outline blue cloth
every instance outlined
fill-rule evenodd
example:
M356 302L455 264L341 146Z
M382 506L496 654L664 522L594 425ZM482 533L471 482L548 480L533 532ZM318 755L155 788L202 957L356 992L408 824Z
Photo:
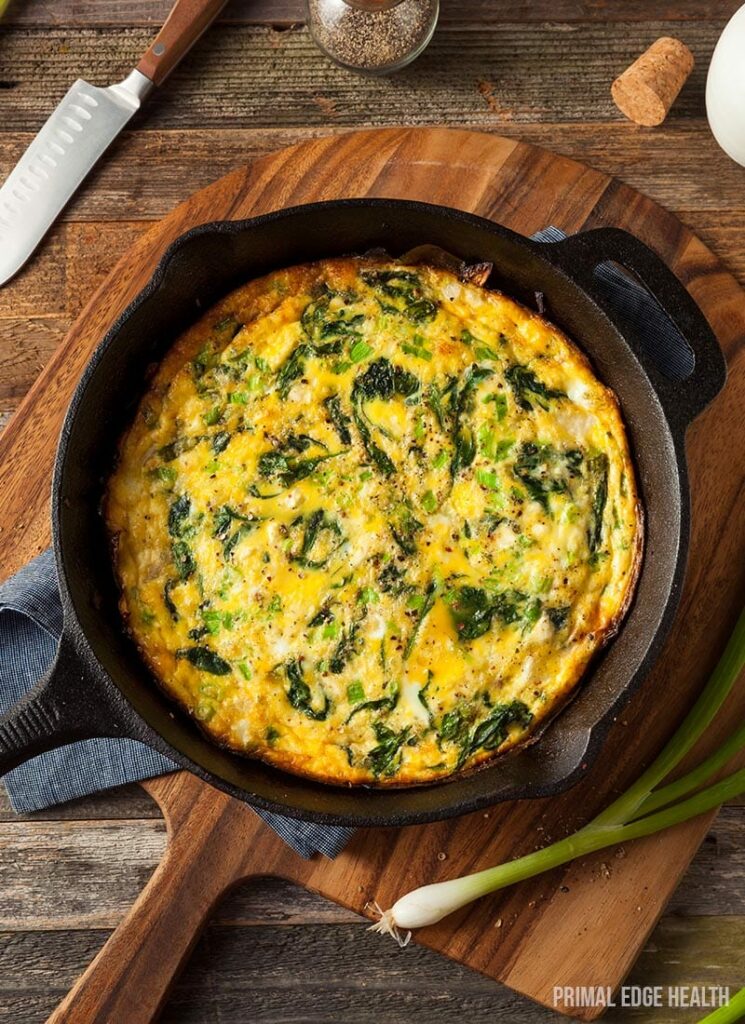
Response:
M4 780L14 811L29 812L129 782L167 773L178 767L170 760L137 741L107 738L82 741L37 756L7 774ZM44 673L53 660L62 627L62 613L53 554L47 550L0 587L0 713L4 713L27 692ZM332 858L339 853L353 833L353 829L302 822L267 812L256 811L301 857L309 858L318 852Z
M13 809L26 813L110 787L176 770L176 764L138 742L127 739L96 739L78 742L34 758L4 776ZM53 556L48 550L0 587L0 710L2 714L38 681L52 661L63 624ZM595 273L598 288L622 320L627 333L633 334L671 380L684 379L692 370L692 354L659 306L637 282L611 264L600 264ZM336 857L353 833L352 829L311 824L265 812L257 812L290 846L307 859L318 851L328 857ZM556 242L566 237L560 230L551 227L535 236L538 240Z

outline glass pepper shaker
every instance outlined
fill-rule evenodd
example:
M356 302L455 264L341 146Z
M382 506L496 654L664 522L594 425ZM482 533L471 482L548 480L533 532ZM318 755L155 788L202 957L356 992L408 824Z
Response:
M335 62L349 69L363 74L376 75L388 74L403 67L415 59L429 43L437 22L439 10L439 0L307 0L309 29L317 45Z

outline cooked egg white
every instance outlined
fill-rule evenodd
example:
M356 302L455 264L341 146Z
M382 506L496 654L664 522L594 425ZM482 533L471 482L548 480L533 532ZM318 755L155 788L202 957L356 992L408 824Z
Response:
M300 774L335 783L403 785L433 781L476 766L528 739L574 692L594 652L617 628L631 597L640 559L642 525L632 464L615 396L594 377L587 360L556 327L509 299L432 267L348 259L283 270L230 294L181 337L163 361L121 445L119 462L108 486L106 512L127 626L160 685L219 743Z

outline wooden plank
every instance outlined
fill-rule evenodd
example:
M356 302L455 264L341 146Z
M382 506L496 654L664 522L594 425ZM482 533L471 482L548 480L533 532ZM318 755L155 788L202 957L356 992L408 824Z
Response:
M69 328L70 320L61 318L22 318L0 319L0 414L7 413L13 410L41 371L49 358Z
M714 0L704 5L698 0L623 0L533 0L441 0L441 21L445 23L474 21L480 23L503 21L524 22L563 21L643 22L654 19L688 22L704 18L729 18L738 7L738 0ZM4 17L7 24L46 27L136 26L143 25L156 27L163 23L173 0L53 0L15 0ZM253 24L294 24L305 20L306 8L303 0L232 0L221 17L222 22Z
M513 1024L551 1024L557 1020L553 1011L541 1008L480 975L413 945L403 951L351 922L328 926L228 928L215 925L206 930L159 1020L166 1024L264 1024L291 1019L313 1024L354 1020L356 1024L411 1024L412 1020L444 1024L463 1018L470 1024L490 1024L501 1018ZM0 934L0 1024L40 1024L104 941L106 931L66 931L51 933ZM741 953L745 942L745 918L710 919L665 917L660 923L629 979L629 984L728 985L733 991L742 981ZM607 1024L695 1024L702 1012L665 1007L657 1010L611 1010L604 1019Z
M13 932L114 927L120 922L162 858L165 846L163 821L150 819L51 820L35 815L31 819L6 821L0 841L0 929ZM668 912L688 916L745 915L745 807L727 807L716 820L673 899ZM279 878L241 884L219 905L214 920L224 925L240 927L258 924L334 923L359 919L354 913ZM597 862L605 864L605 873L614 871L624 850L610 851ZM94 799L92 812L99 810Z
M7 287L0 289L0 324L4 324L6 342L23 330L23 324L29 320L54 326L74 319L109 272L113 263L131 243L150 226L150 222L123 223L115 221L102 224L80 223L56 224L36 254Z
M394 78L366 79L362 89L358 77L332 64L316 48L306 29L280 31L248 25L216 26L199 43L162 90L153 95L138 121L142 128L217 128L339 125L440 124L492 128L501 122L592 122L623 121L610 98L610 81L657 36L676 32L675 22L628 24L621 33L613 24L580 23L570 26L552 23L480 25L474 32L467 26L443 26L417 64ZM36 131L50 113L52 97L61 96L78 76L102 85L121 77L136 63L152 35L144 28L81 30L19 28L5 33L0 55L0 121L5 131ZM707 61L722 26L718 19L691 23L685 35L698 63L670 114L671 122L700 118Z
M134 131L124 133L62 216L69 221L147 221L162 217L179 202L222 175L257 158L290 145L324 135L341 133L344 129L321 125L314 127L208 129ZM742 170L717 146L703 117L672 122L651 133L642 133L628 122L615 120L597 124L552 123L548 124L501 123L498 134L541 145L586 163L621 180L673 210L710 211L715 222L722 213L741 213L745 210ZM34 137L33 132L0 132L0 179L10 171ZM707 175L700 173L705 164Z

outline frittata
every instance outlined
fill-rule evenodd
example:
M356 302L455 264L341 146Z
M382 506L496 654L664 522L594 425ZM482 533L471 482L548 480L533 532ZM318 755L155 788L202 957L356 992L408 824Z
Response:
M432 782L481 764L529 738L575 691L594 653L616 631L632 596L641 555L642 518L627 440L615 396L594 375L588 361L557 328L509 298L434 266L348 258L281 270L232 292L181 337L160 365L123 440L104 503L126 624L157 681L218 743L295 773L338 784L403 785Z

